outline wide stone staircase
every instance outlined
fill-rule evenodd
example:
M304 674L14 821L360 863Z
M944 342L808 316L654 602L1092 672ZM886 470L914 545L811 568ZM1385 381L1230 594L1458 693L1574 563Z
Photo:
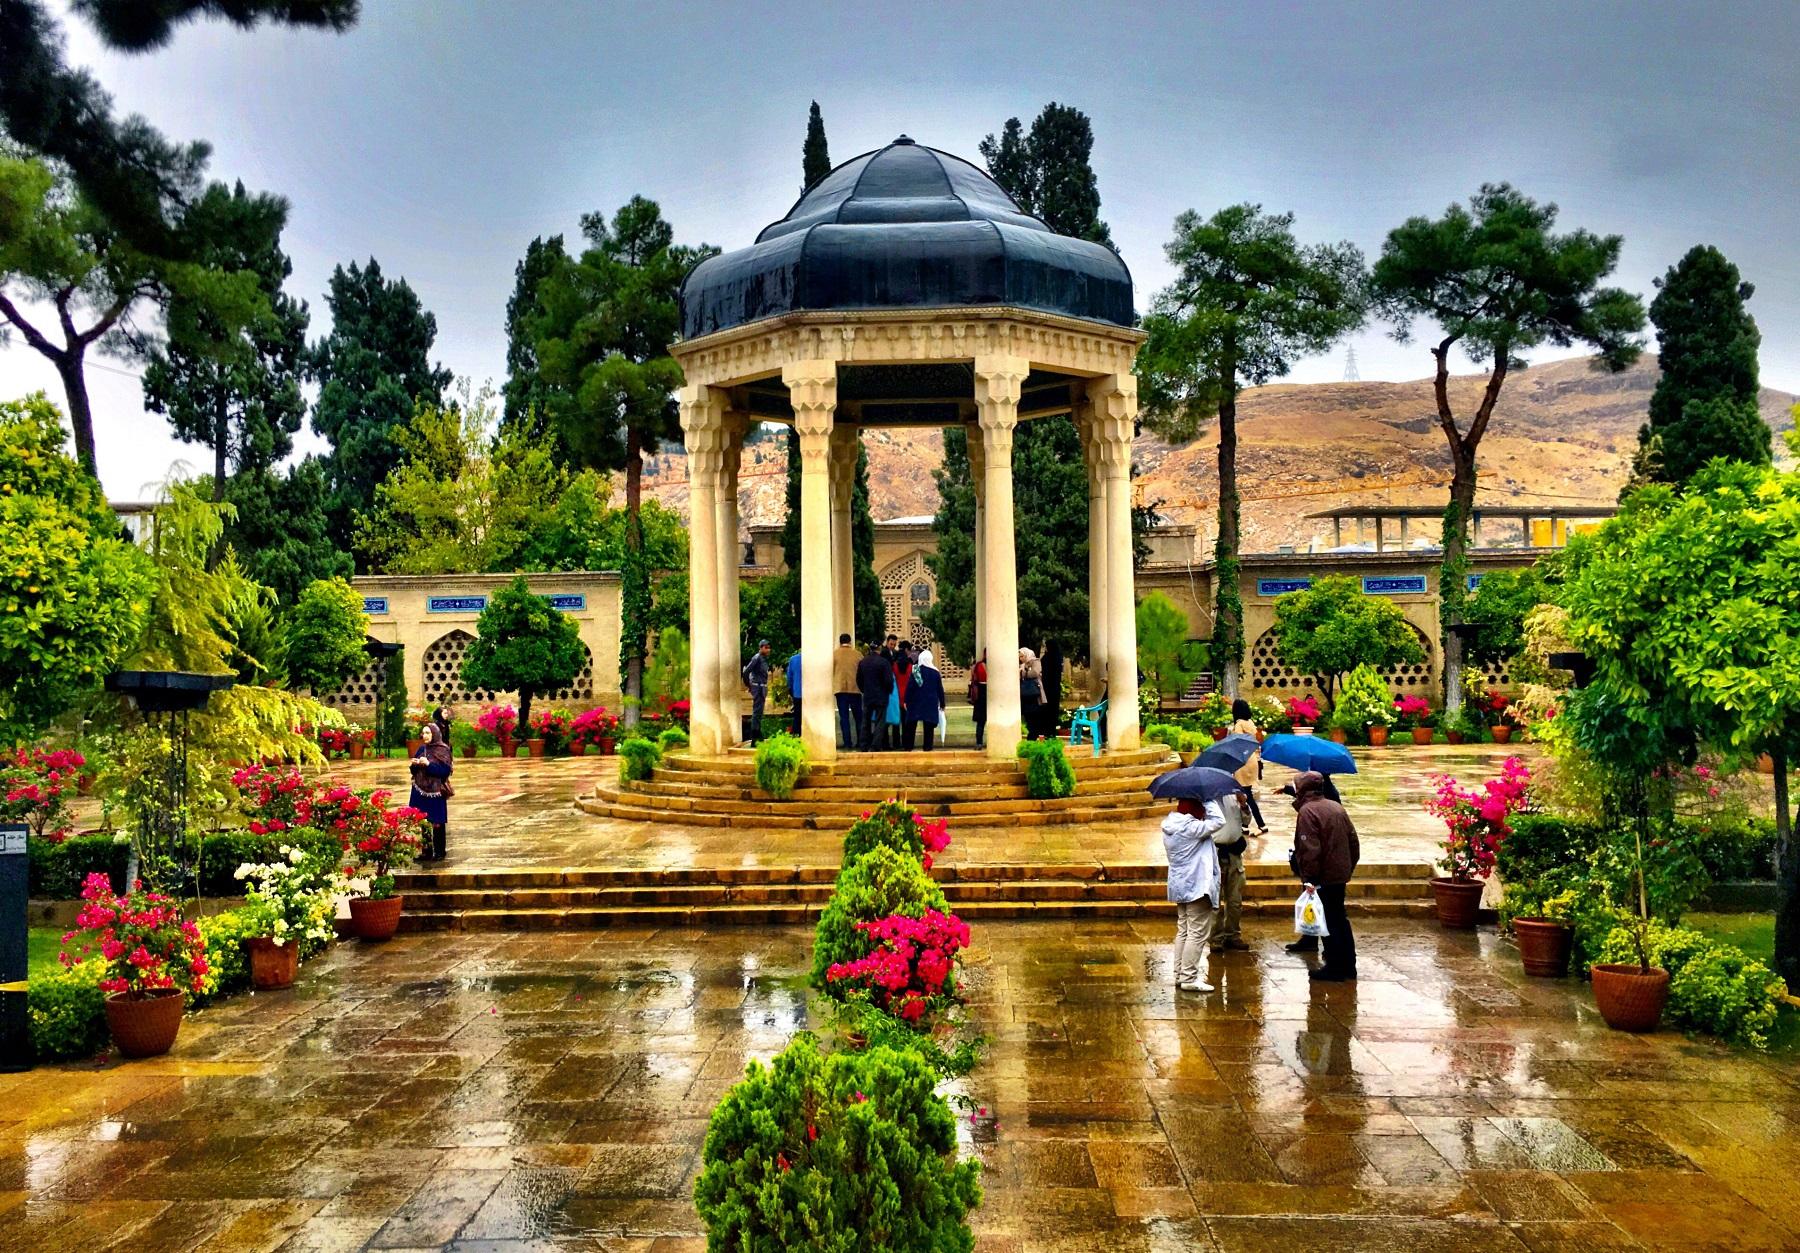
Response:
M991 827L1135 821L1163 815L1168 805L1152 801L1147 790L1154 777L1180 763L1168 749L1154 744L1140 749L1106 752L1097 757L1079 747L1068 752L1076 777L1075 794L1065 798L1035 801L1027 796L1024 766L1012 761L995 761L974 750L852 754L810 767L788 800L778 802L756 786L751 751L736 749L722 758L670 753L648 781L604 783L575 803L586 813L610 818L764 830L841 828L883 798L901 796L927 817L948 817Z

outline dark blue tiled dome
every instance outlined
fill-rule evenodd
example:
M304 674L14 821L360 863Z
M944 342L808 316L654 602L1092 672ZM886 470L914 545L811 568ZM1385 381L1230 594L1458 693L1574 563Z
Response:
M993 180L970 163L901 137L888 146L840 165L806 192L783 219L765 228L751 247L707 259L688 276L681 293L683 336L691 338L791 312L1008 305L1125 326L1135 323L1130 273L1118 255L1103 245L1056 234L1020 209Z

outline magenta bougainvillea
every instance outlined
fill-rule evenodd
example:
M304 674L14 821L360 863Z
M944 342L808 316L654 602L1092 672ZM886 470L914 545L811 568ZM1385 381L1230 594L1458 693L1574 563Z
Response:
M919 834L923 847L922 863L925 869L930 870L934 863L934 855L947 849L950 843L949 824L947 819L939 819L932 821L921 819L915 814L912 819Z
M0 755L0 794L5 800L0 806L0 820L25 822L33 835L53 843L60 843L71 831L65 798L77 789L86 761L81 753L66 749L39 750L20 748L10 754Z
M1297 727L1310 726L1318 722L1321 716L1321 710L1318 699L1313 695L1302 697L1291 697L1286 700L1285 712L1291 724Z
M1410 695L1397 696L1394 702L1394 709L1396 716L1396 725L1403 730L1430 726L1432 713L1429 701L1422 697Z
M1530 769L1516 756L1503 761L1501 775L1474 789L1465 789L1453 778L1446 775L1435 776L1436 792L1426 803L1427 810L1445 821L1448 833L1442 845L1446 854L1438 863L1452 878L1460 880L1485 879L1493 869L1497 849L1510 832L1509 819L1527 804L1530 779Z
M202 991L208 970L204 944L195 923L183 920L178 903L163 895L146 892L140 882L125 896L115 894L105 873L95 873L87 877L82 892L83 903L74 929L62 935L61 963L69 968L96 956L105 967L98 985L103 992L124 994L135 999L180 990Z
M957 956L970 942L969 926L955 915L928 909L919 919L896 914L874 921L855 924L876 945L868 955L854 961L833 964L827 971L827 980L846 992L866 992L872 1004L909 1023L917 1025L929 1014L945 1007L953 995Z

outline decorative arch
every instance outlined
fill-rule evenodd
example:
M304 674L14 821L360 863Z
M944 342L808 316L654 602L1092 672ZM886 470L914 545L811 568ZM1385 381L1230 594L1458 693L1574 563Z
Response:
M879 577L883 595L887 631L924 647L931 642L931 634L924 621L924 615L936 601L936 582L921 554L915 551L894 561L882 570Z
M481 689L471 690L465 687L462 675L462 665L476 637L457 627L427 646L422 658L422 684L421 703L427 707L443 704L458 704L491 702L496 695Z

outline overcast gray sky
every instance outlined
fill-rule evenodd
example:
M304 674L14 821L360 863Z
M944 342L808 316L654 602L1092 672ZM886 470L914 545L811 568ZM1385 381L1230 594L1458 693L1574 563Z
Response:
M503 310L517 257L534 234L577 234L577 215L643 193L659 201L683 241L741 247L795 199L807 103L819 100L837 162L901 134L977 161L981 136L1055 98L1092 116L1103 213L1137 281L1140 308L1170 276L1161 251L1175 213L1247 200L1295 212L1303 240L1350 239L1373 255L1388 228L1502 178L1562 207L1563 222L1626 237L1619 283L1649 295L1651 280L1695 242L1717 243L1756 285L1764 384L1800 392L1800 171L1794 110L1800 84L1800 2L1642 3L1461 0L1376 4L1229 0L1175 4L605 4L560 0L365 0L362 23L342 36L191 24L163 51L132 58L104 52L80 22L68 21L71 60L92 68L125 110L141 111L172 137L213 142L212 175L290 198L291 291L311 304L315 335L324 330L323 287L334 263L370 257L410 281L439 322L438 356L459 375L499 382L504 372ZM205 465L205 450L175 443L162 418L144 413L133 364L102 360L91 375L102 476L114 498L135 496L178 458ZM1429 373L1425 347L1396 345L1374 328L1354 340L1363 379L1409 379ZM16 341L0 353L0 396L58 386L47 363ZM1300 382L1341 378L1343 350L1299 367Z

